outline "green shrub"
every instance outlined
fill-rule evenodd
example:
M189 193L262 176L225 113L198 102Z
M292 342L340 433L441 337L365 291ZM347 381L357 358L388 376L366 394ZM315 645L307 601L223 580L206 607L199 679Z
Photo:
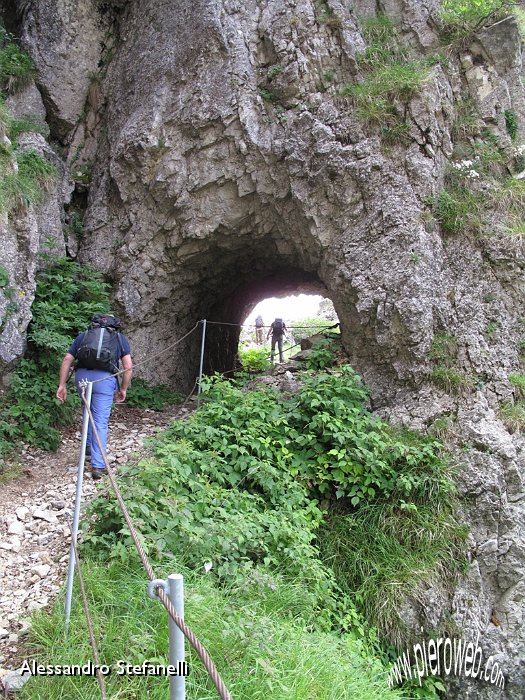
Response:
M334 362L334 347L332 338L324 338L324 339L316 343L312 349L310 349L306 358L306 368L313 370L319 370L331 366Z
M259 94L265 102L268 102L274 104L278 103L278 99L269 89L265 88L260 88L258 92L259 92Z
M132 517L144 537L144 544L150 556L161 560L175 552L195 568L211 561L215 576L224 583L228 577L252 575L253 571L284 572L298 582L309 581L320 623L342 626L349 612L347 597L340 595L339 586L351 591L346 572L343 581L334 578L330 557L321 562L318 551L328 552L325 534L318 529L338 501L355 529L369 520L369 531L356 545L370 550L361 553L378 572L384 559L380 546L370 544L400 533L413 562L420 559L408 580L407 564L392 557L384 574L384 587L366 586L354 600L363 612L379 609L385 588L413 592L451 566L450 553L459 538L451 513L454 500L449 471L438 440L395 429L376 418L366 408L367 392L348 365L332 372L303 372L301 389L288 397L264 387L247 393L218 377L203 381L202 407L186 421L175 423L156 444L152 457L135 466L120 467L120 486ZM118 504L111 494L103 494L90 508L90 530L83 538L93 555L127 560L130 543ZM357 553L350 565L356 582L362 574ZM396 620L391 611L387 617L375 616L381 624ZM430 550L423 561L420 552Z
M151 554L176 551L193 565L201 565L206 561L212 561L217 575L223 577L251 569L256 563L277 568L285 564L290 573L305 577L310 566L320 589L327 590L329 576L317 562L317 552L312 543L321 514L315 503L309 500L306 488L285 468L292 455L286 447L286 417L277 394L267 389L245 393L222 379L203 381L203 406L188 421L175 423L156 446L153 457L136 467L126 467L120 471L120 483L130 514L139 521L139 530L155 545ZM125 553L127 541L122 542L122 517L115 501L103 499L94 503L93 507L98 516L88 540L94 542L96 551L101 552L105 544L113 557Z
M245 372L254 373L264 371L272 366L269 357L269 350L265 346L260 348L239 349L239 359L243 369Z
M134 379L127 392L126 401L127 405L143 408L148 408L157 411L163 411L166 406L180 403L183 397L180 393L175 392L165 385L151 385L140 379Z
M79 402L74 391L70 391L68 401L62 405L55 399L60 363L74 337L87 326L93 313L104 311L108 308L108 285L103 282L100 273L67 259L56 260L44 255L47 265L39 274L32 310L33 317L28 329L28 345L26 353L16 370L0 413L0 441L6 451L13 442L21 440L45 449L56 449L59 441L58 427L70 421L74 416L72 407Z

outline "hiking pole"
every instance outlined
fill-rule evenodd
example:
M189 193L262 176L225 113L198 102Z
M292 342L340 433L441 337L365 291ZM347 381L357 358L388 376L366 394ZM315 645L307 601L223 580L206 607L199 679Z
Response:
M206 319L203 319L202 322L203 326L202 333L201 350L199 371L198 392L198 397L199 397L201 392L201 385L203 368L204 350L205 346L206 324ZM200 404L200 399L198 398L197 401L197 406L201 405Z
M75 551L77 540L80 513L86 446L89 421L89 414L87 408L90 404L92 391L92 382L79 383L81 390L84 395L88 406L84 406L84 412L81 444L78 467L76 490L75 505L71 530L71 542L68 573L65 607L65 631L67 636L69 626L71 609L72 593L75 564Z

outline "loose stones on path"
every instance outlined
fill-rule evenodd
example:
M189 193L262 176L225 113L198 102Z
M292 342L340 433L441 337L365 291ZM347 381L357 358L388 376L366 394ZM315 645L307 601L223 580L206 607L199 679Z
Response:
M0 678L7 667L16 668L18 647L22 637L28 632L31 612L51 604L63 584L70 546L70 524L75 498L78 450L80 443L80 432L73 437L64 439L58 454L26 451L23 458L37 476L40 468L53 466L50 478L44 486L40 484L17 493L13 498L0 500L0 579L2 583L0 594ZM117 423L111 429L109 461L115 466L126 463L143 449L144 441L171 420L172 416L144 412L139 419L139 429L135 425L131 428L124 423ZM83 500L90 499L98 490L86 469L83 490Z

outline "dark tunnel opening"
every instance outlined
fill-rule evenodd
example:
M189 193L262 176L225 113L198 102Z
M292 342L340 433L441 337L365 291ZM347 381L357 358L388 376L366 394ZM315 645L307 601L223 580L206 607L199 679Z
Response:
M242 323L258 302L269 297L284 297L294 294L314 294L329 298L329 292L315 273L297 269L284 268L268 273L256 275L251 281L240 284L228 297L219 299L209 309L207 323L203 370L205 374L231 372L236 365L238 346Z

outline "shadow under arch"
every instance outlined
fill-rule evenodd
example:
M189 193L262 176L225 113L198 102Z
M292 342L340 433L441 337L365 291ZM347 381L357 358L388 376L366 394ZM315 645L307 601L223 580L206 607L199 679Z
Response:
M269 297L282 297L294 294L317 294L330 298L330 292L319 278L315 272L309 272L291 267L284 267L270 272L254 274L253 278L242 283L226 297L210 307L207 327L204 360L204 370L207 374L215 372L228 372L234 368L242 322L258 302Z

